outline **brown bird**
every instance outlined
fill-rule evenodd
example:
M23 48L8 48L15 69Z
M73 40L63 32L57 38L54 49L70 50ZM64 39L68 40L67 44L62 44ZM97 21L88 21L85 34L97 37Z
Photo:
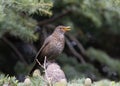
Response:
M46 38L41 48L38 52L35 58L36 59L42 64L44 63L44 59L46 55L47 62L48 61L53 60L55 58L60 54L61 54L62 50L63 51L65 43L65 39L64 34L65 32L70 30L70 27L62 26L57 26L54 31L50 36ZM30 72L30 74L37 68L39 67L38 63L36 61L34 66Z

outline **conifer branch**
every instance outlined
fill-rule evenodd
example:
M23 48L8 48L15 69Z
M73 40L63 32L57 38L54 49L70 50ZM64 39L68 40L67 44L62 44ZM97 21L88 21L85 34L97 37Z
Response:
M38 26L42 26L53 22L57 20L62 18L67 15L71 12L71 10L67 10L65 11L59 15L57 16L55 16L49 19L47 19L43 21L38 22Z
M84 64L86 63L82 56L73 48L73 45L72 47L68 39L66 37L66 43L68 46L73 55L76 57Z

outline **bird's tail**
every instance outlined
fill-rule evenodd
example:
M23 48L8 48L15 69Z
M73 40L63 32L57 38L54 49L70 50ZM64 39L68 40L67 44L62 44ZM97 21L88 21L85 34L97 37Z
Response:
M44 62L43 60L40 60L38 64L37 62L36 61L29 73L29 75L33 75L31 74L33 73L35 69L40 69L41 67L39 64L40 63L42 66Z
M29 74L29 75L33 75L31 74L35 71L34 70L38 68L38 64L36 62L30 71Z
M36 60L33 61L35 62L32 68L28 74L31 75L33 74L31 73L33 73L35 69L39 69L39 66L37 62L36 61ZM35 60L39 55L41 50L39 50L35 57ZM38 60L38 59L37 58L37 60ZM40 62L41 64L41 61Z

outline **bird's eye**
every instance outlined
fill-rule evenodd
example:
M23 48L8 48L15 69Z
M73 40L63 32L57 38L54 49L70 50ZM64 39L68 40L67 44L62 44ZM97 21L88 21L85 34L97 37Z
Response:
M62 30L62 28L59 29Z

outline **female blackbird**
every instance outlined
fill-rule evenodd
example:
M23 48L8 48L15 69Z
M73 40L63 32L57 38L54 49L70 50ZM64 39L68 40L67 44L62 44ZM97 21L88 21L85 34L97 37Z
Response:
M41 48L38 52L35 58L36 59L42 64L44 63L44 59L46 55L46 59L49 60L53 60L55 58L63 51L65 42L64 34L65 32L70 30L70 27L63 26L59 26L57 27L56 27L54 31L50 36L46 38ZM35 64L31 71L30 70L30 74L39 66L37 62L35 62Z

